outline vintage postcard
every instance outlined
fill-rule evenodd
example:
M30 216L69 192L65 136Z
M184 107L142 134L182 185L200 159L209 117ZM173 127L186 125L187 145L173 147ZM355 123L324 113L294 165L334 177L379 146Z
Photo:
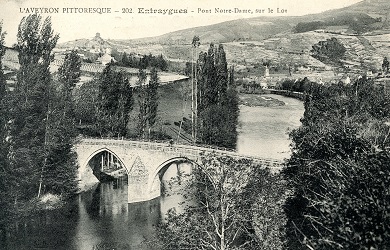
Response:
M387 249L390 240L389 191L389 107L390 6L387 0L245 0L241 1L203 0L164 1L86 0L0 0L0 197L0 249L90 250L120 249Z

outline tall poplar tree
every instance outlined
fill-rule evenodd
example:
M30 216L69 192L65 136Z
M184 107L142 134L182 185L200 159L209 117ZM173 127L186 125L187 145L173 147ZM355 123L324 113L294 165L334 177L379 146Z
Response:
M215 54L215 59L216 79L216 89L218 100L219 103L223 103L226 99L226 96L228 84L228 70L226 58L226 55L222 44L220 44Z
M197 80L198 82L197 96L198 104L198 123L199 139L202 143L231 148L236 148L237 133L236 129L238 121L238 94L235 89L233 69L230 70L230 79L226 59L226 54L221 44L216 48L212 43L207 53L201 53L199 57L197 70L198 70Z
M75 123L74 106L72 94L75 85L79 80L81 73L81 60L76 51L72 51L65 56L64 63L58 68L58 81L53 83L50 90L51 100L48 111L47 117L46 142L46 146L48 153L46 164L42 170L40 180L40 193L48 192L58 194L73 194L77 187L76 179L77 171L77 159L76 154L73 149L73 145L76 135Z
M139 111L137 128L138 136L143 139L145 138L145 134L147 123L147 93L145 84L147 76L144 70L140 69L139 71L138 78L137 86L138 98Z
M17 77L17 82L12 96L11 115L12 127L10 132L11 138L10 162L12 170L12 175L15 181L12 194L16 204L19 199L28 199L38 192L40 175L42 167L47 159L48 153L46 145L48 121L47 117L49 105L51 97L49 88L51 79L49 68L52 58L51 51L55 46L59 37L52 29L50 16L42 21L42 16L35 14L23 18L19 25L17 37L17 45L20 68Z
M151 128L155 125L157 116L158 102L158 87L159 85L157 72L156 68L152 68L151 73L150 79L149 83L147 87L147 123L149 130L149 138L150 136L150 132Z

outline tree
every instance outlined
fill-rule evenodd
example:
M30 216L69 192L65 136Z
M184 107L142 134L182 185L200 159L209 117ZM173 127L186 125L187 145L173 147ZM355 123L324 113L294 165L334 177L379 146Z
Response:
M64 63L59 67L58 72L59 88L56 90L60 92L62 99L59 103L63 103L63 113L67 120L73 120L71 123L73 124L72 126L74 127L74 116L75 118L74 108L73 91L77 83L79 82L81 74L81 57L77 53L77 51L73 50L65 56Z
M194 36L192 40L192 46L191 53L192 51L191 70L192 87L191 94L191 111L192 127L191 125L192 131L192 138L194 143L196 143L198 134L197 127L198 129L198 92L197 71L198 71L196 62L194 65L194 57L197 53L197 48L200 44L200 40L198 36Z
M122 55L121 62L123 66L128 67L130 66L130 62L128 57L125 51Z
M256 231L260 229L254 219L259 213L257 202L261 199L269 199L268 194L261 196L258 191L266 188L265 183L273 178L269 171L254 164L250 160L240 159L234 159L230 157L217 157L213 155L202 157L202 163L193 169L192 173L187 176L179 176L174 182L181 181L181 186L187 201L183 212L177 214L174 209L169 211L166 221L159 226L158 234L161 241L163 249L256 249L262 249L262 241L257 238Z
M45 137L45 142L47 154L44 164L42 167L40 181L40 190L39 194L50 193L65 196L69 196L75 194L77 190L77 171L78 167L77 160L77 156L73 148L73 143L75 142L76 132L75 122L73 108L73 103L71 99L71 89L66 89L63 82L53 82L52 89L50 92L51 98L47 115L47 121Z
M388 73L389 69L389 60L388 62L387 57L384 57L382 65L382 70L384 73Z
M81 59L74 50L65 56L64 63L58 68L58 82L52 82L50 94L52 98L48 108L46 133L45 138L48 155L44 167L42 170L40 180L40 189L39 193L46 192L63 195L69 195L74 194L77 189L77 184L76 180L77 174L77 159L76 154L73 150L73 145L76 135L74 105L72 93L75 86L78 81L81 74Z
M81 57L78 55L76 50L72 50L70 53L66 54L64 61L64 63L59 67L58 72L59 80L64 84L63 88L67 91L65 92L71 94L73 89L74 89L76 83L79 82L81 74Z
M157 64L157 66L160 70L165 71L166 71L168 67L168 63L167 62L164 58L162 54L161 54L156 58Z
M137 128L139 137L145 139L148 135L149 139L151 135L151 128L155 125L157 116L158 102L158 86L159 86L157 70L155 68L151 68L150 79L148 84L145 83L147 78L147 76L144 70L139 71L137 87L138 99L139 108L138 121Z
M390 95L381 87L363 77L355 82L353 86L347 86L337 85L328 87L318 86L305 101L305 111L301 127L291 133L291 137L293 141L293 153L285 170L286 178L294 188L293 196L286 203L286 213L288 217L287 232L290 249L385 249L390 241L390 217L388 213L384 213L390 205L389 194L387 188L390 184L390 170L387 165L390 159L387 121L390 115L388 102Z
M152 68L151 73L150 79L149 83L147 87L147 124L149 128L149 138L150 136L150 132L151 128L155 125L156 121L158 104L158 87L159 85L157 71L155 68Z
M313 21L311 22L301 22L296 25L294 29L294 31L297 33L301 33L316 30L322 27L326 26L326 24L324 22L320 21Z
M2 63L2 59L5 53L6 49L4 45L4 41L6 33L2 29L3 25L0 21L0 196L2 197L0 200L0 241L3 241L5 237L5 230L7 223L7 218L9 213L10 205L9 207L10 200L7 198L9 197L8 182L9 165L8 160L8 151L9 153L8 143L6 139L8 133L7 132L8 128L7 127L7 107L6 100L7 96L6 89L6 81L3 70Z
M75 116L78 123L79 127L83 125L89 125L91 126L96 123L96 115L98 103L98 95L99 89L98 82L95 78L95 80L89 81L85 83L75 90ZM85 133L89 133L86 130Z
M227 116L226 124L230 124L230 126L227 126L225 132L226 130L225 140L227 141L223 144L228 148L236 148L238 135L237 130L238 121L240 109L239 111L239 98L238 93L236 87L234 76L234 67L232 66L229 71L228 85L225 100L223 100L223 104L226 108Z
M236 129L238 121L238 95L234 81L234 69L228 70L225 53L222 44L216 49L212 43L207 53L201 53L198 60L197 89L197 95L198 139L203 143L231 148L235 148L236 145L237 133Z
M107 65L98 79L99 88L98 95L97 124L97 130L101 136L118 136L116 137L126 136L127 132L127 126L129 119L129 113L133 107L133 91L130 85L127 77L125 71L115 72L111 63Z
M343 44L338 41L337 38L333 37L325 41L321 41L316 44L312 46L312 56L320 60L321 61L329 61L339 63L340 59L344 58L344 57L346 50Z
M229 85L228 78L228 70L225 51L224 52L223 46L224 45L220 44L216 53L214 54L216 55L215 60L216 80L216 84L218 100L219 103L223 103L227 99L226 95L228 86Z
M20 199L30 199L34 193L38 193L41 172L47 158L48 154L46 142L46 135L48 124L47 118L49 105L51 99L50 92L51 77L49 67L52 58L51 51L55 46L59 36L55 35L51 27L51 20L48 16L43 22L41 16L34 14L23 18L20 22L17 37L17 44L20 69L18 73L18 79L12 97L12 104L10 108L10 118L12 122L10 133L10 142L11 146L10 157L10 161L12 172L10 175L14 176L15 180L12 196L16 203Z
M146 79L146 74L144 70L140 69L139 71L138 78L137 87L138 97L139 111L137 128L139 137L144 139L145 137L145 131L147 124L147 95L145 83Z

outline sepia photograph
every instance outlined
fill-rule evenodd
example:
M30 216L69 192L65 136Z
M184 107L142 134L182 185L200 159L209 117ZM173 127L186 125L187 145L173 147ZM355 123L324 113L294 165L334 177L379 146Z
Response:
M82 0L0 0L0 250L261 250L318 250L349 249L390 250L390 25L390 0L245 0L241 1L225 0L142 0Z

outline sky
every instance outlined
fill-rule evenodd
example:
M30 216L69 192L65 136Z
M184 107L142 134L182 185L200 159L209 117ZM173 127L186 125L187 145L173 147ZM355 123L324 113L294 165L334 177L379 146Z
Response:
M55 12L57 9L59 13L41 13L42 16L51 16L54 31L60 34L59 43L82 38L93 38L98 31L103 39L130 39L156 36L182 29L213 24L230 20L260 16L297 16L322 12L326 10L346 7L361 0L242 0L238 1L234 0L134 0L56 0L0 0L0 19L3 23L3 31L7 32L5 43L9 46L16 42L17 29L21 19L31 13L32 8L38 8L38 12L45 11L44 7ZM178 9L188 13L167 14L159 13L144 13L152 8L152 10ZM76 7L78 12L82 10L78 8L88 8L87 11L99 11L111 13L73 13ZM231 10L233 13L227 13L222 10ZM244 9L248 13L243 13ZM273 10L271 14L269 9Z

